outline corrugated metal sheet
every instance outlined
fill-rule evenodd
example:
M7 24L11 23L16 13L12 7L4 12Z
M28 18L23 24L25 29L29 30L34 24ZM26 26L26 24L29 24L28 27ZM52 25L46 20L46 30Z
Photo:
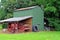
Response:
M16 21L20 21L33 17L31 16L25 16L23 17L19 17L11 18L3 20L0 21L1 22L7 22Z

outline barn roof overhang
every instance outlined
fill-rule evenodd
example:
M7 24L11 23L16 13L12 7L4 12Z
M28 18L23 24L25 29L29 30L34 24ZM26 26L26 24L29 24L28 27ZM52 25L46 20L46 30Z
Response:
M13 22L25 20L33 17L31 16L25 16L23 17L16 17L3 20L0 21L0 23L9 22Z

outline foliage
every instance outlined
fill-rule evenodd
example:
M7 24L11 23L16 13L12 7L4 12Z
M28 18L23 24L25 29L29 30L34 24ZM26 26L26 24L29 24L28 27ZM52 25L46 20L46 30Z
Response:
M60 26L59 28L60 24L60 20L53 18L48 18L48 19L50 23L49 25L54 26L56 31L58 31L59 30L60 32Z
M7 15L3 13L5 13L5 12L3 8L1 8L0 11L0 20L3 20L5 18L3 17Z
M53 6L49 6L45 8L44 11L46 11L49 12L47 11L55 13L57 9Z

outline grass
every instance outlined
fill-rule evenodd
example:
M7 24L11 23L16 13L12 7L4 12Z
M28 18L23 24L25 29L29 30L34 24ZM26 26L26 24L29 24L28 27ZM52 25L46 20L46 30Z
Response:
M2 24L0 24L0 29L2 29Z
M0 34L0 40L60 40L60 32L58 31L56 32L36 32L30 33L26 33L14 34Z

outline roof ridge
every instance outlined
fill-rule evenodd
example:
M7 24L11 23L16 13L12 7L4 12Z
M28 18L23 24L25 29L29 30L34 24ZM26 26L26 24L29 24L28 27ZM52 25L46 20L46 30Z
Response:
M32 6L30 7L29 7L17 9L15 11L21 10L25 10L32 9L38 6Z

